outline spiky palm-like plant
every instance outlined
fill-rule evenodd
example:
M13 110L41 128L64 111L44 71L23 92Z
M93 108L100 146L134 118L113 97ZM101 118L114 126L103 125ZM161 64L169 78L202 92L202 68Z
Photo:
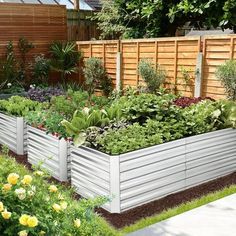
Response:
M55 42L51 45L50 49L51 55L52 56L51 63L51 69L60 73L63 84L65 84L67 79L67 76L73 73L77 73L78 71L78 63L81 57L81 53L77 50L77 46L76 43L72 42Z

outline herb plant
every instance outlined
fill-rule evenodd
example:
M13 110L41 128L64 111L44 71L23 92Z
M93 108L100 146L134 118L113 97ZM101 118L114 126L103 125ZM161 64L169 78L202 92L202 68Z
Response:
M97 139L98 149L106 153L110 154L115 155L148 147L184 137L186 130L185 126L184 121L178 122L161 122L153 120L149 120L142 126L137 123L134 124L125 128L122 128L118 130L109 130L99 137Z
M105 93L103 94L107 96L111 93L112 89L112 81L110 77L108 75L104 67L103 66L102 62L100 59L92 57L86 60L84 69L83 70L85 78L85 84L87 88L87 90L91 98L92 93L93 95L94 93L96 88L99 88Z
M166 71L158 65L157 64L157 68L155 70L154 66L151 61L142 59L144 60L142 60L140 61L138 67L138 72L139 74L145 82L150 93L156 93L160 87L164 82L166 77Z

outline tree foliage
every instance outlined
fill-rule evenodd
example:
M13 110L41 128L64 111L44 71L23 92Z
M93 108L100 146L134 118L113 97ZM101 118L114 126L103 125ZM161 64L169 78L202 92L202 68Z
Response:
M119 28L118 32L124 37L135 38L145 37L168 36L173 36L175 33L177 28L182 26L188 22L192 26L199 28L204 27L208 28L213 27L220 27L224 29L228 28L233 29L236 33L236 14L233 13L236 11L236 0L157 0L114 0L114 3L110 0L105 0L106 4L103 3L103 7L102 12L98 14L96 18L98 21L100 30L102 31L102 38L106 38L111 35L109 30L108 32L108 28L115 33ZM104 11L107 9L108 5L112 11Z

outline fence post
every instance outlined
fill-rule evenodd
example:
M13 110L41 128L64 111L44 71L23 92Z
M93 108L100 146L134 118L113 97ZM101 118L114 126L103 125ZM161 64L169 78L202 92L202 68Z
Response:
M121 67L122 63L121 65L122 56L121 52L117 52L116 61L116 90L119 91L120 91L121 87Z
M110 159L110 194L112 199L111 200L110 207L111 205L110 211L111 209L111 213L120 213L121 209L120 208L120 156L118 155L116 156L111 156Z
M201 53L198 53L197 58L196 68L195 77L195 82L194 97L199 97L201 96L202 84L202 79L203 73L202 75L203 59L203 53L199 52Z

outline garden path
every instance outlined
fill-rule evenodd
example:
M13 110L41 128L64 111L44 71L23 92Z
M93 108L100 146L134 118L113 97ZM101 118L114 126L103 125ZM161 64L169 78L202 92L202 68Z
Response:
M127 235L128 236L236 236L236 194L233 194L224 198L181 214L168 219Z

